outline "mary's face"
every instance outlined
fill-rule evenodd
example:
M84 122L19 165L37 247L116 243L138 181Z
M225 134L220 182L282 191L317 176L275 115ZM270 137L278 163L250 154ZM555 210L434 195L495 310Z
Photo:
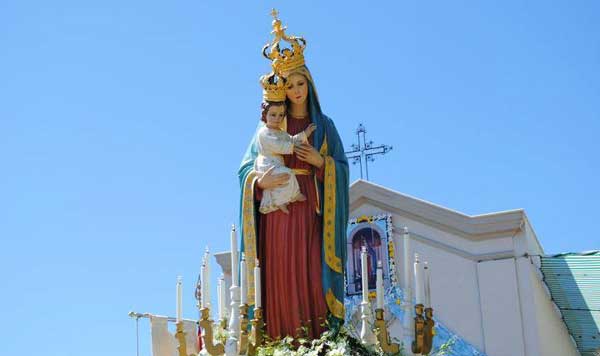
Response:
M287 98L294 104L302 104L306 101L308 94L308 81L303 75L299 74L291 74L287 79L287 83L286 92Z

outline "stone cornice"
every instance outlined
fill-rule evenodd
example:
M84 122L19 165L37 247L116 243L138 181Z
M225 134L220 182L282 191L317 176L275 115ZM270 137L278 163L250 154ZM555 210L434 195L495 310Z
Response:
M520 209L477 215L468 215L410 196L403 194L364 180L357 180L350 185L350 211L352 211L365 203L406 217L474 241L480 241L498 237L513 236L520 231L526 221L524 210Z

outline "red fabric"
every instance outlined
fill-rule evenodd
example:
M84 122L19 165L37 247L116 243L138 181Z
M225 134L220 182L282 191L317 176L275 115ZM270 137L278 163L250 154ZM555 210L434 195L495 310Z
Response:
M309 337L318 338L325 329L321 325L326 320L327 308L322 288L321 263L322 229L320 217L316 214L317 196L313 175L296 175L302 193L306 196L307 200L302 202L295 202L288 205L289 214L278 211L260 215L259 226L259 258L262 269L262 296L267 332L271 338L302 335L299 331L302 326L309 327ZM294 135L306 128L311 121L308 119L288 118L288 133ZM301 161L294 155L286 155L284 158L286 167L313 170L312 165ZM257 191L257 199L261 192Z
M315 174L319 182L323 182L324 176L325 166L325 162L323 162L323 165L319 168L315 168Z
M202 350L203 346L202 337L202 327L201 329L198 325L197 342L198 350Z

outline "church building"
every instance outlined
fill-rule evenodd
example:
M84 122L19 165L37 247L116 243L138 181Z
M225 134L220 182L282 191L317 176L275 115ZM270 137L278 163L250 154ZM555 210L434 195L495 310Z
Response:
M389 321L389 335L396 340L405 340L406 333L412 333L403 326L403 291L406 286L404 267L413 263L415 255L429 266L430 301L436 323L434 346L446 343L452 344L450 355L527 356L598 356L600 349L600 251L578 254L546 255L524 210L518 209L471 216L359 179L350 185L350 218L347 235L346 298L346 324L360 328L361 275L360 252L366 245L368 256L368 284L371 295L375 290L376 261L383 261L385 293L385 318ZM224 271L226 279L231 281L229 252L214 255ZM403 239L407 233L410 241L408 255L403 252ZM403 257L407 255L413 260L406 262Z

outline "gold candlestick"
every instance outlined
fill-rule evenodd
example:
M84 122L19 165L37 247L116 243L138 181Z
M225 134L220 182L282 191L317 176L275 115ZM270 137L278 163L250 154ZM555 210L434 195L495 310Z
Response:
M421 352L422 354L426 355L432 350L433 344L433 339L435 334L434 331L435 322L433 319L433 309L429 307L430 308L425 308L425 315L426 317L424 321L424 333L423 346Z
M219 356L224 354L224 345L221 343L214 344L213 331L213 322L210 318L210 312L209 308L201 308L201 319L199 324L203 331L202 335L203 343L207 352L212 356Z
M385 353L394 354L399 353L399 345L395 343L390 343L389 335L384 318L384 309L376 309L375 312L376 316L375 323L375 327L378 340L380 345L382 349Z
M262 308L255 308L254 313L254 318L251 323L252 323L251 338L248 343L248 351L247 355L252 356L256 355L257 348L263 344L264 338L263 339L264 333L264 325L262 313Z
M248 346L248 326L249 322L248 317L248 308L249 308L247 304L242 304L240 307L240 338L238 342L238 346L239 354L242 355L246 354Z
M416 304L415 309L416 315L414 319L415 323L414 332L415 330L415 335L414 340L412 344L412 352L415 354L421 354L423 350L424 338L424 331L425 321L423 315L423 311L424 307L423 304Z
M179 356L188 356L187 352L187 348L184 329L183 322L184 321L179 321L177 322L176 323L176 338L178 341L178 348L177 348Z

